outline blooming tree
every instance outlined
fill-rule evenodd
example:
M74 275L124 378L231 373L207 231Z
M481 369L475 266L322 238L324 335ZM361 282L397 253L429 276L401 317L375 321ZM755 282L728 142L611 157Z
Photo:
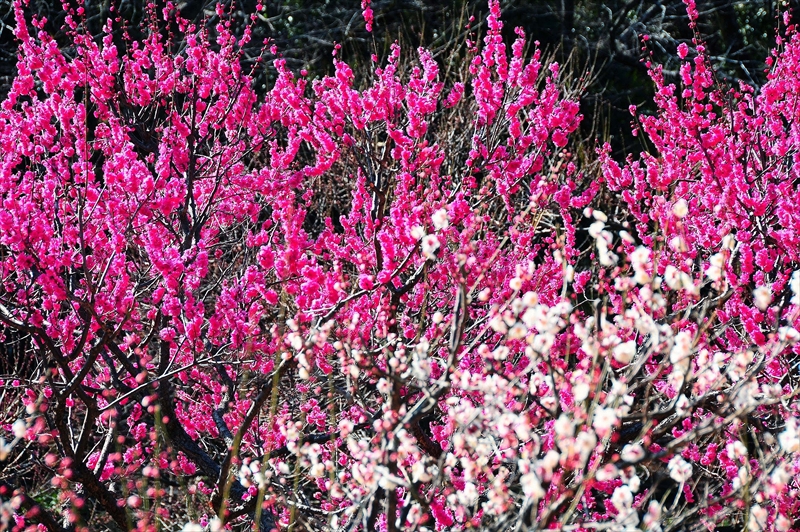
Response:
M276 82L259 96L238 57L251 32L235 37L221 6L216 27L197 27L177 16L172 5L152 14L148 39L115 41L110 21L99 39L83 32L78 11L66 19L74 47L64 51L15 3L19 75L0 109L0 323L11 374L3 376L4 438L0 443L0 520L14 530L177 529L382 530L685 529L726 524L753 529L797 530L800 438L796 315L800 306L798 179L800 40L790 27L771 59L770 80L758 93L746 86L728 90L715 81L700 41L678 50L684 60L681 88L666 84L654 65L657 114L638 117L637 126L653 149L619 164L602 148L597 157L575 140L582 84L543 59L520 30L509 50L501 37L500 5L492 0L485 38L469 42L464 72L446 74L424 48L411 63L396 44L364 82L339 59L332 76L312 81L275 59Z

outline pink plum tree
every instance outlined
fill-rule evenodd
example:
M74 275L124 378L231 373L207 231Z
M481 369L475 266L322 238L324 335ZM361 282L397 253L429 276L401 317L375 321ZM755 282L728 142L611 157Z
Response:
M173 5L151 13L147 39L114 41L112 20L98 39L82 31L80 10L66 18L73 46L62 50L17 0L18 76L0 110L0 323L10 370L1 383L5 438L0 442L0 495L3 526L15 530L508 530L685 530L724 525L755 530L798 530L800 332L794 327L800 304L800 179L800 39L790 27L770 59L770 80L762 89L722 87L715 79L700 41L679 51L684 58L681 88L666 84L654 65L657 114L635 117L650 150L619 164L604 150L585 150L577 136L580 92L586 82L545 61L520 30L510 48L502 41L499 3L491 0L485 38L468 42L464 69L446 70L423 48L409 61L396 44L365 80L334 58L335 75L312 81L274 60L275 84L261 95L239 59L251 31L236 37L220 5L214 27L197 27L177 16ZM370 1L362 5L371 24Z

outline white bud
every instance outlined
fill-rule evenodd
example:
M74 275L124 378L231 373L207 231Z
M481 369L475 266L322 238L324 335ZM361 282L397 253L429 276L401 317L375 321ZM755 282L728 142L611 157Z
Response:
M688 213L688 202L682 198L673 204L672 211L675 216L680 219L684 218Z

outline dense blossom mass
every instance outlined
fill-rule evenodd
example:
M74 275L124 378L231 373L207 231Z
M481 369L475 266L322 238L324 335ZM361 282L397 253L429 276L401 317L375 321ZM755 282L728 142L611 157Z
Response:
M581 79L546 61L520 29L507 48L497 0L490 0L486 36L467 41L463 69L446 69L424 48L408 59L397 44L363 79L334 57L335 74L314 81L274 59L275 84L263 94L256 92L238 54L252 34L235 35L221 5L215 23L199 27L151 5L149 37L137 42L108 23L100 38L83 32L80 9L66 18L71 47L62 48L15 0L18 74L0 111L0 332L11 373L2 377L0 444L0 527L15 530L512 530L800 530L800 331L800 36L789 26L777 41L764 87L727 86L715 77L701 40L680 44L680 81L670 85L657 65L647 65L656 88L655 113L631 111L644 151L616 161L608 146L587 150L579 135ZM363 1L364 17L373 25L370 1ZM691 20L701 16L687 0Z

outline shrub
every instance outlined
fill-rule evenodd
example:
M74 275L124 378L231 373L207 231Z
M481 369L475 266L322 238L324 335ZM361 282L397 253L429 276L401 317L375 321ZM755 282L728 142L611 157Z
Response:
M798 112L800 40L790 27L771 58L770 80L759 92L717 84L699 41L684 56L682 87L667 86L654 65L658 114L638 117L638 130L653 148L619 165L603 148L593 160L574 134L581 119L577 98L584 84L544 61L522 32L508 50L501 37L500 5L492 0L486 37L469 45L470 61L452 83L424 48L410 64L397 46L375 66L371 81L359 82L347 64L334 59L335 75L312 81L275 60L276 84L260 99L238 58L251 33L237 39L222 20L212 36L165 9L166 30L153 10L147 39L114 44L109 22L105 39L82 33L79 13L66 19L75 47L63 53L16 2L19 73L1 109L0 321L8 355L18 359L3 386L7 438L2 442L2 520L11 529L41 526L49 530L198 528L348 530L694 529L722 524L753 529L796 530L799 444L797 311L800 305L798 186Z

